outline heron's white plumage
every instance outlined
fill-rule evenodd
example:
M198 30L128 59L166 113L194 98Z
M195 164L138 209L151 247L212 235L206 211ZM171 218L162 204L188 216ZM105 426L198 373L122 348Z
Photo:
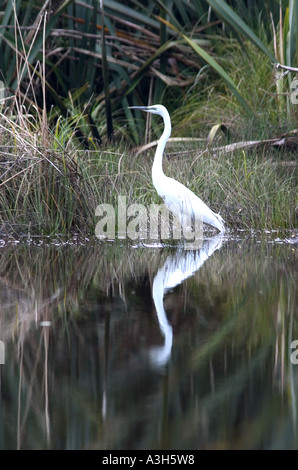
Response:
M169 114L167 110L163 105L158 104L151 106L132 107L148 112L159 115L163 118L164 124L164 131L158 143L152 168L152 176L153 184L157 192L163 199L165 204L172 213L179 219L182 225L185 219L190 220L199 220L206 224L215 228L220 232L225 232L224 222L221 216L215 213L196 195L188 188L179 182L165 175L162 166L162 159L165 146L171 134L171 122Z
M154 185L158 193L163 199L165 204L168 208L179 220L182 226L183 222L195 220L200 221L210 226L215 227L218 231L223 232L224 228L223 221L220 215L214 213L204 202L189 189L179 182L166 176L167 180L167 185L163 187L159 187L159 185Z

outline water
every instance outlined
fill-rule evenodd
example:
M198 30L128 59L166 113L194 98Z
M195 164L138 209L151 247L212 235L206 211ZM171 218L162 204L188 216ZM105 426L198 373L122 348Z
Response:
M30 239L18 243L12 240L2 240L0 246L0 338L3 351L0 368L0 449L102 449L109 450L148 449L186 450L217 449L298 449L297 427L298 359L298 326L297 309L295 305L297 234L249 232L239 232L222 239L207 239L199 253L181 251L177 248L141 244L133 246L92 240Z

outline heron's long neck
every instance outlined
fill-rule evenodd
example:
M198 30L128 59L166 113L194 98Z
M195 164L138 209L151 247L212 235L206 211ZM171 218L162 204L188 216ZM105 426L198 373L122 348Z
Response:
M164 174L162 166L163 153L167 142L171 134L171 126L170 115L164 117L164 130L162 135L158 143L153 164L152 169L152 177L153 183L155 187L161 180L165 175Z

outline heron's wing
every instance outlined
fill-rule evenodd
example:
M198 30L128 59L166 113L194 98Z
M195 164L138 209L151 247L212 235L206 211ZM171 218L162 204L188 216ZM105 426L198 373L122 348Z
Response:
M215 227L221 230L222 219L216 214L196 195L189 189L179 182L171 178L170 178L162 196L166 205L171 212L179 219L180 223L192 224L195 220L197 223L202 222Z
M173 179L170 179L170 185L166 189L165 194L163 197L165 203L169 210L181 221L182 217L188 218L190 223L195 217L202 219L201 215L204 210L204 206L208 207L193 193L186 187Z

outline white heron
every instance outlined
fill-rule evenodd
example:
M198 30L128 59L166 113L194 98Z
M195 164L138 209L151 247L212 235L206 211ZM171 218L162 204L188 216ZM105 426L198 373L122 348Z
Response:
M153 184L159 196L161 196L168 209L179 219L181 224L183 224L183 217L187 220L199 220L204 223L215 228L220 232L224 233L225 229L223 220L221 216L213 212L201 199L185 186L176 180L165 175L163 171L162 162L165 146L171 134L171 121L170 116L166 108L160 104L149 106L132 106L131 108L140 110L161 116L164 123L164 130L158 143L152 168L152 178Z

